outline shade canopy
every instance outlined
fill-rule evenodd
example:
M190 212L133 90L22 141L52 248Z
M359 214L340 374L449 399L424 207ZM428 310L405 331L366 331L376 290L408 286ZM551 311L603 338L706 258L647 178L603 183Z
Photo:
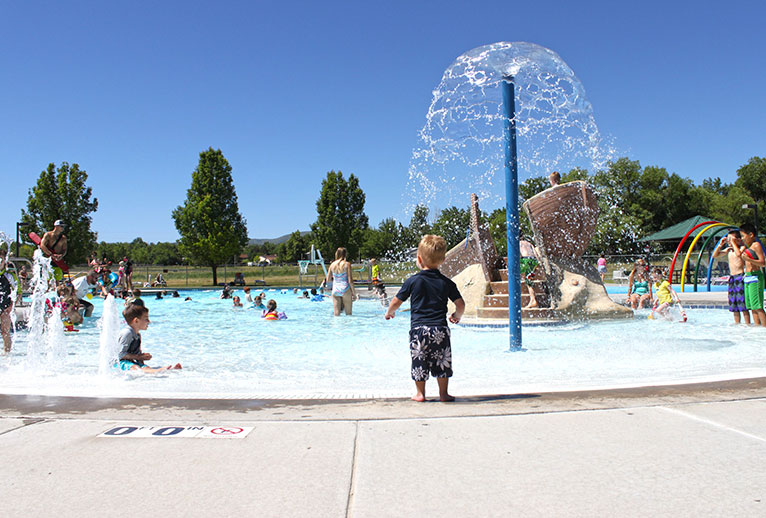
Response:
M706 217L698 215L642 238L637 241L644 242L680 241L686 234L690 230L697 225L706 221L716 221ZM706 227L701 226L694 231L690 236L694 237ZM736 225L731 226L736 227Z

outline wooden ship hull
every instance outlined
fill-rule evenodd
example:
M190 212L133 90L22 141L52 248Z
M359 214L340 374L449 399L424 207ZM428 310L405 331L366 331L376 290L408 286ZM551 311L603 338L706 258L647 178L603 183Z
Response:
M537 248L542 250L549 259L573 259L581 257L589 245L595 233L599 213L596 196L590 186L584 180L567 183L548 189L529 199L524 205L533 229Z

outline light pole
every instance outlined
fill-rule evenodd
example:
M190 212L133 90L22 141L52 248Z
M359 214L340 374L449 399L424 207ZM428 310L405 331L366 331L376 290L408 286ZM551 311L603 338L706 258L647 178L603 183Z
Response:
M756 239L758 236L758 213L757 204L743 204L742 207L744 209L753 209L754 211L754 223Z
M20 239L19 232L21 227L26 227L30 226L30 223L24 222L17 222L16 225L16 251L15 255L18 259L19 255L19 250L20 244L19 237Z

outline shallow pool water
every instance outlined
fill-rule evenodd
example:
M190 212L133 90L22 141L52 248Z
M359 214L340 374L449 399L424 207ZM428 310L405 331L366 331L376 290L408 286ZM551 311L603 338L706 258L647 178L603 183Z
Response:
M43 359L33 365L26 353L26 332L18 332L13 354L0 360L0 392L63 395L185 397L326 397L405 396L411 393L408 344L409 314L401 311L391 322L383 319L384 308L377 301L365 300L354 303L354 316L332 317L332 303L298 299L291 293L267 292L288 315L287 321L265 322L256 309L234 309L230 300L219 300L217 291L188 291L179 298L145 298L152 324L143 334L143 349L155 356L148 364L159 365L181 362L185 369L160 375L113 372L99 376L99 329L97 325L104 304L97 300L94 315L75 333L66 333L62 356ZM560 326L523 328L524 351L508 352L508 329L482 329L453 326L452 344L455 375L451 381L452 393L467 395L645 385L766 375L766 330L733 326L729 312L722 310L690 310L687 324L647 320L647 312L638 312L634 320L567 324ZM428 388L433 394L437 386L431 381Z

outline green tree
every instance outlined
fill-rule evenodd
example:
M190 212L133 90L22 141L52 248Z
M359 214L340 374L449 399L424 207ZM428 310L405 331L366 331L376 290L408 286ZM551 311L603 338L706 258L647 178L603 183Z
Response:
M737 171L738 178L736 183L747 191L754 200L761 201L766 200L766 158L756 157L751 157L747 164L740 167Z
M460 243L466 237L467 231L470 226L470 209L462 209L452 206L441 211L432 226L431 232L442 237L447 241L448 250Z
M66 161L58 168L51 162L47 169L41 172L36 185L29 190L26 211L22 209L21 220L31 225L26 232L34 231L41 236L46 230L52 230L54 221L61 219L67 224L66 232L68 248L66 261L71 264L84 262L96 245L97 234L91 230L91 213L98 209L98 199L92 198L92 189L85 184L89 175L75 163L70 166Z
M190 258L194 263L208 266L212 268L214 286L217 282L217 266L238 254L247 242L247 232L245 220L239 212L237 198L231 173L232 169L220 150L209 149L201 152L198 165L192 174L192 182L184 205L176 208L172 214L177 229L181 237L179 241L179 250L183 256Z
M368 229L365 234L365 238L361 250L362 256L368 258L380 258L399 259L401 254L407 247L405 244L407 231L404 226L393 218L387 218L380 223L377 229Z
M418 204L415 208L409 224L406 229L404 237L405 241L404 244L405 248L409 248L416 247L423 236L431 233L431 226L428 222L429 209L426 205Z
M149 244L150 254L150 260L153 265L179 265L183 263L183 258L178 249L177 243L163 242Z
M281 263L295 263L301 259L310 247L312 235L310 234L302 235L301 231L297 230L291 234L288 240L280 244L277 248L278 261Z
M346 247L349 259L356 257L364 240L365 231L368 227L368 218L364 212L365 194L359 185L358 179L354 174L350 174L348 180L344 179L342 172L330 171L322 182L320 196L316 203L318 218L311 226L315 242L325 258L329 259L333 258L337 248Z

